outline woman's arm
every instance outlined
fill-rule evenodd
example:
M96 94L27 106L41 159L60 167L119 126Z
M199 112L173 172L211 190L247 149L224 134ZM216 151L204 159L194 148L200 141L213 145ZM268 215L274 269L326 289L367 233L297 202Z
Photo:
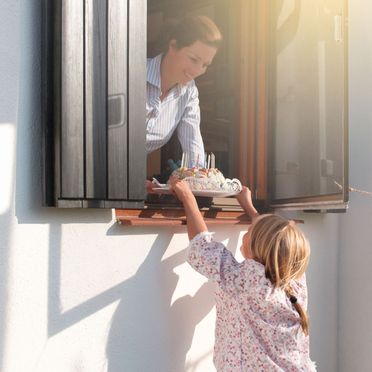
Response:
M195 198L186 182L182 181L175 177L171 177L170 180L171 187L174 192L178 198L183 204L185 210L187 223L187 227L189 240L192 240L198 233L209 231L202 216L200 212Z
M180 121L177 127L177 135L183 151L188 154L189 163L186 166L197 166L201 167L205 166L204 145L200 130L200 111L197 87L194 85L190 98L186 106Z

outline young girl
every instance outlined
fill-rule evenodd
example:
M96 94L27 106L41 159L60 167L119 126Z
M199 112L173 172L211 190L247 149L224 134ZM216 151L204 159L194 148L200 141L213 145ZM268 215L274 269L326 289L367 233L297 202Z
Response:
M315 371L315 366L309 355L308 319L306 314L307 300L307 288L304 274L309 260L310 250L308 242L300 230L291 222L277 215L263 215L259 216L252 203L250 190L246 186L237 198L247 214L253 218L253 224L244 236L241 248L245 261L239 264L222 243L214 241L200 213L195 198L186 182L171 178L172 190L183 203L186 213L188 233L190 241L188 260L192 267L204 276L217 282L216 303L217 316L215 334L214 363L218 371Z

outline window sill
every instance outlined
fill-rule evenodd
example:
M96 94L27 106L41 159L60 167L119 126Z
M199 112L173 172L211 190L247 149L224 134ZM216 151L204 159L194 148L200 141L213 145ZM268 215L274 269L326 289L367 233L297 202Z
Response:
M163 208L159 209L151 208L141 210L129 209L116 209L115 212L117 222L124 225L141 226L171 226L186 225L186 218L184 209L178 208ZM202 208L201 211L207 225L244 225L251 224L251 220L242 210L236 211L225 211L209 208Z

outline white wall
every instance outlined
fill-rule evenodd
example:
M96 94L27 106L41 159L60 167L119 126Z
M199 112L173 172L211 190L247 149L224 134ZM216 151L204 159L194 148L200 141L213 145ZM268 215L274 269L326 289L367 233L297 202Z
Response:
M372 295L371 275L372 271L372 245L371 241L372 221L372 195L366 196L355 192L350 195L350 209L346 215L341 218L340 252L339 321L339 372L351 371L366 372L371 371L372 359L372 323L371 319ZM349 93L350 111L349 115L350 139L350 185L356 188L372 191L372 53L372 31L370 25L370 16L372 12L372 3L360 0L353 0L350 9L350 43L349 74L350 84Z
M188 241L183 228L126 228L113 223L111 210L57 210L41 208L41 170L40 85L40 1L10 0L0 2L0 242L0 370L6 372L96 372L149 371L153 372L212 371L212 356L214 313L210 286L184 263L184 250ZM330 371L367 370L372 331L366 320L372 299L368 278L368 223L371 212L366 198L353 195L350 211L341 217L333 215L300 215L305 221L304 229L311 241L313 254L308 276L312 333L311 340L312 354L322 371ZM351 63L353 82L351 86L351 181L361 187L372 188L371 176L367 173L368 160L359 153L359 142L372 137L367 125L371 118L370 105L365 96L359 101L359 87L369 94L367 75L371 77L371 64L356 57ZM218 228L217 239L226 239L229 247L234 251L241 235L239 228ZM353 0L354 21L362 2ZM358 174L354 168L361 158L364 167ZM361 30L354 28L353 40L359 38ZM350 49L357 53L365 47L360 44ZM338 317L342 339L337 343ZM360 62L370 75L359 72ZM361 322L355 322L354 313ZM339 355L340 369L336 364ZM358 233L361 240L354 239Z

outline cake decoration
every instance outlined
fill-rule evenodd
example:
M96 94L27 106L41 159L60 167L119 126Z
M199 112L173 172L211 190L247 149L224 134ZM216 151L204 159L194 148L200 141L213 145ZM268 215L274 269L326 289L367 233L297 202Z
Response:
M205 168L195 167L189 168L185 167L181 167L173 171L172 175L188 183L192 191L215 191L234 192L238 193L242 190L242 186L239 180L235 178L233 179L225 178L221 171L216 168Z

